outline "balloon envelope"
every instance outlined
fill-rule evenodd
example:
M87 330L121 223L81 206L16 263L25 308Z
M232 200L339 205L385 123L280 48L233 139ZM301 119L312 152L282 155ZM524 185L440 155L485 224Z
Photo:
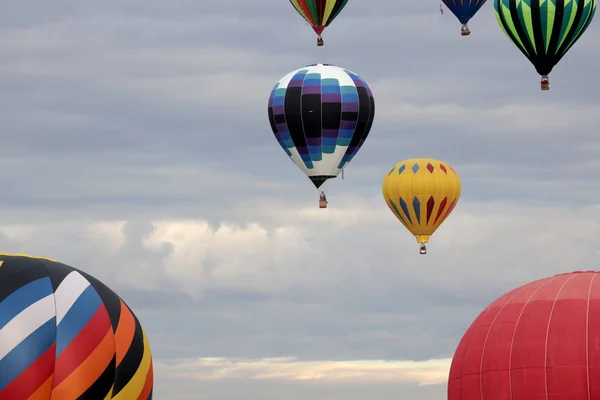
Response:
M478 316L465 333L454 354L448 379L448 400L517 400L545 400L596 400L600 398L600 273L593 271L582 271L558 275L535 281L513 290L494 301Z
M269 98L268 107L268 116L273 133L284 151L318 188L328 179L335 178L357 153L368 136L374 119L375 107L373 95L366 82L356 74L348 70L328 64L312 64L289 73L276 83Z
M457 18L461 24L467 24L470 19L474 16L481 7L485 4L486 0L442 0L446 6Z
M315 32L319 35L323 32L324 28L328 26L339 14L346 5L349 0L290 0L290 2L296 10L312 27Z
M395 165L386 175L383 181L382 188L383 196L390 209L401 223L416 237L418 243L427 243L430 237L453 211L460 197L461 191L461 185L460 178L450 165L439 160L427 158L419 158L402 161Z
M112 291L98 280L83 272L53 260L29 256L0 254L0 399L33 399L37 400L64 399L85 399L152 400L153 380L152 356L147 338L137 318L125 303Z
M494 5L496 17L501 28L509 38L530 61L540 75L546 76L581 36L585 31L591 22L596 8L596 0L495 0Z

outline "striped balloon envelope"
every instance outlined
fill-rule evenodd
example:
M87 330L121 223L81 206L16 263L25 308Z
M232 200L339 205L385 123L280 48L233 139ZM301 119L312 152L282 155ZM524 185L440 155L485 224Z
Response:
M323 43L322 34L325 28L329 26L347 4L349 0L290 0L290 3L312 28L318 36L317 45L322 47Z
M268 103L268 116L272 132L282 148L289 157L308 177L318 190L328 179L335 179L356 155L369 135L374 120L375 110L374 97L368 85L362 78L352 71L329 64L311 64L289 73L277 82L271 92Z
M589 26L594 16L598 0L495 0L494 5L496 18L501 29L533 65L538 73L542 76L541 90L549 90L549 74L558 63L581 37ZM581 73L581 67L573 73Z
M54 260L38 257L0 253L0 400L66 400L87 399L152 400L153 382L153 370L151 353L147 337L137 318L123 300L105 285L88 274Z

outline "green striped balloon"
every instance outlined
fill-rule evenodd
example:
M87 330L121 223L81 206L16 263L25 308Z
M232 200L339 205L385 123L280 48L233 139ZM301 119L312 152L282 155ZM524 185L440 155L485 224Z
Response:
M501 28L511 40L533 64L540 75L547 76L553 68L581 36L591 22L596 8L596 0L495 0L494 5L496 17Z

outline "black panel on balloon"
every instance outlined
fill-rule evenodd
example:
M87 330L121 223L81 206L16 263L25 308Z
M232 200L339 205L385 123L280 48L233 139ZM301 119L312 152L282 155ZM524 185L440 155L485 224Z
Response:
M340 128L341 117L342 103L322 103L322 128L326 130L335 130Z
M302 115L304 132L307 138L321 138L321 94L304 94L302 97Z
M10 295L23 286L44 277L48 277L48 272L40 262L39 260L27 257L1 257L0 260L4 262L1 267L3 280L0 280L0 302L4 300Z
M297 148L302 147L306 147L306 141L303 128L301 111L301 99L302 87L288 87L285 94L284 103L284 111L288 129L293 142Z
M345 121L356 121L358 117L358 113L356 112L342 112L341 118Z
M268 111L268 116L270 125L273 132L278 132L276 125L276 121L275 123L273 108L269 106Z
M282 124L286 122L286 118L284 114L277 114L279 115L274 115L274 120L275 124Z
M369 114L369 118L367 126L363 136L363 140L365 140L369 134L373 124L375 113L375 107L374 98L370 96L369 101L370 107Z
M360 141L363 137L369 122L370 112L370 101L368 92L366 88L362 87L357 87L358 96L359 102L359 108L358 119L355 131L355 133L352 138L349 146L352 147L357 146Z

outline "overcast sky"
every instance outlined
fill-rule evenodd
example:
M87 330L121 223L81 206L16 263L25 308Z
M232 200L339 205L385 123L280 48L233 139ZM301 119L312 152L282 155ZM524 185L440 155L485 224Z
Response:
M444 400L449 363L460 338L477 314L499 295L531 280L578 269L597 269L600 258L600 79L600 26L595 22L550 75L551 91L541 93L536 70L499 29L490 0L469 24L473 35L461 38L459 21L448 11L441 16L438 1L352 0L324 34L325 46L317 49L315 37L287 0L51 0L10 0L3 2L0 35L0 250L49 256L89 272L116 290L136 312L149 335L155 362L155 398L173 400ZM375 121L368 140L346 169L345 178L326 184L330 209L318 210L316 189L281 149L269 128L266 103L273 85L286 74L309 63L331 63L353 70L370 84L376 101ZM427 257L419 256L416 242L389 211L380 193L383 176L396 162L413 157L437 157L451 164L461 176L464 193L456 209L431 240Z

